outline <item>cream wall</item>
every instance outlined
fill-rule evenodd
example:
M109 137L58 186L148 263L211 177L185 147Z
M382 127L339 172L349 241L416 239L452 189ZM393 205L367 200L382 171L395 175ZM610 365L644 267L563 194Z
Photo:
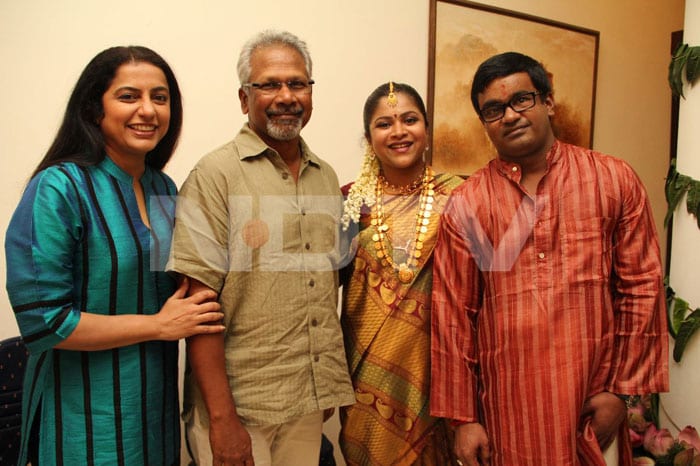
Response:
M179 184L202 154L233 137L243 121L236 94L235 59L241 45L251 34L268 27L287 29L307 40L315 63L314 116L303 134L312 147L335 167L343 183L355 177L361 152L361 110L365 98L375 86L390 79L409 82L425 95L427 78L429 0L301 0L297 2L266 0L243 2L224 0L201 0L197 3L178 0L122 1L115 4L83 0L26 0L21 2L0 0L0 88L3 92L0 116L0 153L4 161L0 177L0 230L4 232L26 179L52 140L70 91L84 65L98 51L116 44L142 44L152 47L167 59L177 74L185 98L185 124L179 149L167 170ZM684 0L567 0L491 0L484 3L597 30L601 32L594 137L594 148L625 158L635 167L650 192L659 229L664 212L663 183L667 166L669 139L670 93L666 80L671 32L683 28ZM0 292L0 339L15 335L18 331L5 294ZM4 284L5 268L0 267L0 282Z

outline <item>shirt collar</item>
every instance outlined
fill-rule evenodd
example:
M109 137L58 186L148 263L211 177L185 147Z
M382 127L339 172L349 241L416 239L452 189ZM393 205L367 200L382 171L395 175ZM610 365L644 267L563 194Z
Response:
M239 156L241 160L253 157L264 155L267 153L273 153L279 155L275 150L265 144L263 140L245 123L242 128L236 141L238 148ZM300 138L300 142L302 155L302 164L307 162L318 167L322 166L320 160L314 153L312 153L303 138Z

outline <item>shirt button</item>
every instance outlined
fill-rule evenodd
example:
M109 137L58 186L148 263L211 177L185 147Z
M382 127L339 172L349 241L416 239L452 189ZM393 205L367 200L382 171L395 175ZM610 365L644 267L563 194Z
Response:
M301 212L302 216L305 216L306 214L306 209L302 209Z
M310 243L306 243L305 246L305 248L306 250L310 250L311 246Z
M282 178L283 180L287 180L289 175L287 174L289 173L283 172L282 174Z
M317 319L314 318L313 320L312 318L311 325L315 327L318 324Z
M312 278L311 280L309 280L308 284L310 287L314 287L315 286L315 282Z
M510 169L514 172L517 172L518 171L518 167L516 166L514 166Z
M319 355L314 355L314 361L317 362L318 362L320 358L319 359Z
M538 256L540 259L544 259L545 258L545 254L541 252L541 253L538 254Z

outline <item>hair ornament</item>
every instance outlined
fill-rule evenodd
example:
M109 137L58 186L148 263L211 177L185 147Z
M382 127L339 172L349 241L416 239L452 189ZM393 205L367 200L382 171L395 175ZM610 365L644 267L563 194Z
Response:
M391 80L389 83L389 94L388 94L386 102L389 107L396 107L398 103L398 100L396 95L394 91L394 84Z

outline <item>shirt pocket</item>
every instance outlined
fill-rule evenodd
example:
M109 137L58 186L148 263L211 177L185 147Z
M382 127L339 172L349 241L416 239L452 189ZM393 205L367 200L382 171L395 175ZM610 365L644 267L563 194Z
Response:
M614 219L606 217L592 217L583 219L574 219L565 221L561 239L562 243L563 263L568 285L583 285L590 283L607 282L610 278L612 267L613 237Z

